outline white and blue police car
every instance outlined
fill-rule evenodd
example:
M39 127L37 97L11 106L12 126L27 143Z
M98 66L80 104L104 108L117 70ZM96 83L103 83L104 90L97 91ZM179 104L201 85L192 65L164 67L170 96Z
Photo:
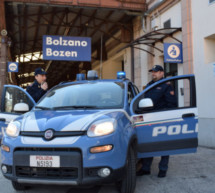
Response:
M5 85L3 93L0 117L3 135L1 145L1 169L4 177L12 181L13 188L20 191L33 184L46 184L79 186L90 185L96 185L106 183L116 183L121 193L134 193L136 181L136 162L139 158L195 152L198 144L197 140L198 128L198 116L196 102L195 80L194 75L184 75L163 79L148 87L140 93L135 85L125 77L125 73L119 71L117 80L100 80L92 70L85 81L82 75L78 75L79 81L61 83L53 88L36 104L29 94L19 86ZM178 104L175 108L153 111L153 103L151 99L144 97L146 92L164 83L173 84Z

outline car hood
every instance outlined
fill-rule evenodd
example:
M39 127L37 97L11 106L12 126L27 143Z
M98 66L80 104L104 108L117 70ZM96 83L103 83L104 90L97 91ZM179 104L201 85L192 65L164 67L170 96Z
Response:
M41 110L34 110L24 115L22 121L21 131L33 131L35 132L40 131L44 131L48 129L53 129L56 131L82 131L86 130L91 123L98 119L112 118L116 118L119 113L120 110L83 110L65 111L61 111Z

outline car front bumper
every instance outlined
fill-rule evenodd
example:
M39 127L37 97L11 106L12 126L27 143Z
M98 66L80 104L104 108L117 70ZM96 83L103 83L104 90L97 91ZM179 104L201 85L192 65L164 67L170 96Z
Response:
M123 139L117 138L113 139L113 135L109 135L95 140L94 138L82 137L73 144L47 145L43 145L33 144L23 144L20 138L15 139L5 138L3 140L4 145L10 146L10 152L2 151L2 164L8 167L8 173L3 174L7 179L24 184L40 184L71 185L75 186L82 185L93 185L116 182L120 180L124 176L127 151L127 144L122 143ZM44 168L30 167L30 155L47 155L60 156L60 168ZM112 144L114 148L110 151L101 153L93 154L89 151L90 147L100 146L101 145ZM100 177L97 171L103 168L108 168L111 172L108 177Z

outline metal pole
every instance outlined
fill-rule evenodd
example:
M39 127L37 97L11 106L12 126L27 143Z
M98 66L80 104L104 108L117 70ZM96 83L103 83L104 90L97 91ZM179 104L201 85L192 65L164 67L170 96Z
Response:
M134 59L135 61L134 54L134 48L132 44L131 49L131 80L134 84L135 82L135 66L134 68L135 64L135 62ZM133 29L133 25L132 25L131 40L132 43L134 39L134 34L132 33L134 33Z
M131 81L134 82L134 73L135 75L134 68L134 48L135 47L131 46Z
M101 34L101 44L100 57L100 79L102 79L102 66L103 68L102 64L103 66L102 59L103 45L103 34Z
M2 93L3 87L6 83L6 76L7 70L6 72L7 66L6 68L7 56L7 36L1 36L0 41L1 39L0 45L1 43L0 48L0 90ZM1 100L1 94L0 96L0 102Z

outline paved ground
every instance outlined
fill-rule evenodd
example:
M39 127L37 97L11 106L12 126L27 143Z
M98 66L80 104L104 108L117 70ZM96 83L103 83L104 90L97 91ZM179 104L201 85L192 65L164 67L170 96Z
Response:
M215 193L215 149L199 148L197 154L192 154L172 156L170 160L169 168L168 173L166 178L157 178L157 174L158 170L157 167L159 160L158 158L155 159L152 166L152 174L149 176L137 177L137 184L135 193ZM69 187L54 187L46 186L34 187L29 190L25 191L19 191L22 193L85 193L96 193L94 192L103 193L118 193L115 187L110 185L111 186L104 186L97 190L72 189ZM13 189L9 181L4 178L0 171L0 193L17 193Z

